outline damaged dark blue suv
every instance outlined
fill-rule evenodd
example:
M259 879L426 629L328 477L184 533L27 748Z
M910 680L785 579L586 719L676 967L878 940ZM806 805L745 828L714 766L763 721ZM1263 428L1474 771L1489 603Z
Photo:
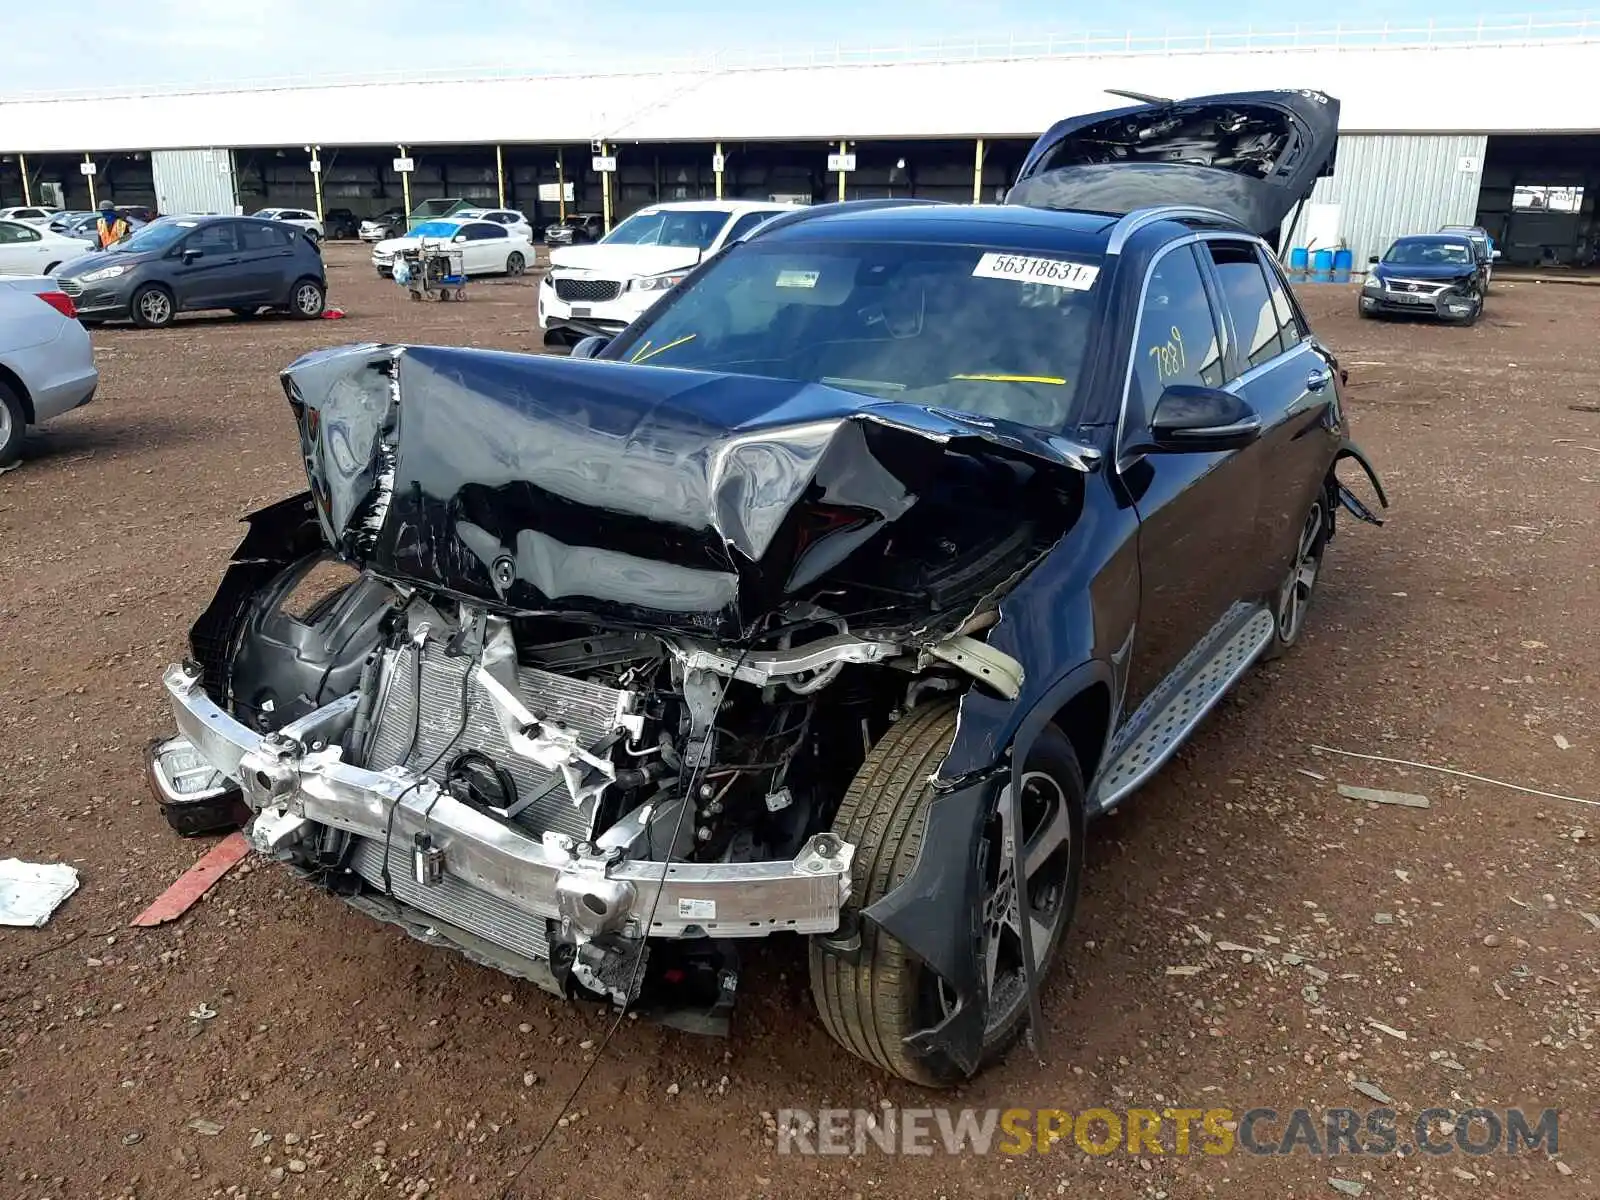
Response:
M257 514L182 662L165 673L179 734L152 751L152 779L174 824L189 832L244 817L252 845L369 913L561 994L599 997L699 1029L726 1022L746 940L784 932L808 937L813 995L828 1031L862 1059L925 1085L957 1083L1003 1052L1028 1020L1075 909L1086 823L1146 782L1250 664L1298 641L1339 508L1376 520L1334 476L1349 443L1336 360L1311 332L1266 242L1333 160L1338 105L1320 93L1276 92L1148 104L1062 123L1038 141L1006 206L843 204L783 216L717 256L615 340L590 339L572 360L431 347L357 346L311 354L284 372L311 490ZM351 579L310 604L290 602L313 569L333 558Z

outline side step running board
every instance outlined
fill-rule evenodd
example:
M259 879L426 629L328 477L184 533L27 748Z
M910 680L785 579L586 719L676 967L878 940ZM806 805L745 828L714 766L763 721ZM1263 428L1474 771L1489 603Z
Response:
M1145 701L1114 740L1089 802L1091 812L1105 812L1149 779L1166 762L1207 713L1270 644L1276 627L1272 613L1262 605L1236 604Z

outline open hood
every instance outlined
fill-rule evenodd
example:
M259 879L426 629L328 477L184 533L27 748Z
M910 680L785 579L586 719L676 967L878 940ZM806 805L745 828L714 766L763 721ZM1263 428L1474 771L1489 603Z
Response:
M1049 209L1076 209L1121 215L1140 208L1162 205L1188 205L1215 209L1239 221L1255 233L1274 242L1287 216L1309 195L1317 178L1332 174L1337 141L1339 102L1315 91L1274 90L1149 103L1065 119L1043 134L1031 149L1007 198L1010 203Z
M881 606L892 614L882 625L926 626L972 602L1018 571L1076 519L1093 456L1072 442L1000 421L870 398L813 383L466 349L357 345L307 354L282 374L298 424L313 499L329 544L342 556L382 576L511 613L587 614L621 624L735 638L787 601L854 590L853 612Z

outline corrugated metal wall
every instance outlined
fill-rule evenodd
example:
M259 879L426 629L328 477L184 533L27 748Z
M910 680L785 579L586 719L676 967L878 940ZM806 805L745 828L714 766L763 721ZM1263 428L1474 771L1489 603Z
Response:
M232 151L225 149L152 151L151 161L158 211L164 214L233 214L238 206Z
M1475 221L1487 143L1484 135L1404 135L1372 134L1340 136L1334 176L1317 181L1310 203L1339 204L1339 229L1344 245L1352 250L1358 271L1372 254L1381 255L1395 237L1408 233L1435 232L1443 224L1471 224ZM1305 246L1303 213L1285 247Z

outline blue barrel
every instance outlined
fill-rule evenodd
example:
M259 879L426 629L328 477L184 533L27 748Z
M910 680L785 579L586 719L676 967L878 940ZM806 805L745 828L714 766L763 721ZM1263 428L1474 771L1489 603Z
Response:
M1334 256L1331 250L1316 250L1312 257L1312 278L1318 282L1331 282L1332 278Z
M1353 267L1353 252L1347 248L1341 248L1334 253L1333 266L1334 282L1349 283Z
M1303 280L1307 275L1309 263L1308 250L1304 247L1295 247L1290 250L1289 268L1291 280L1298 281Z

